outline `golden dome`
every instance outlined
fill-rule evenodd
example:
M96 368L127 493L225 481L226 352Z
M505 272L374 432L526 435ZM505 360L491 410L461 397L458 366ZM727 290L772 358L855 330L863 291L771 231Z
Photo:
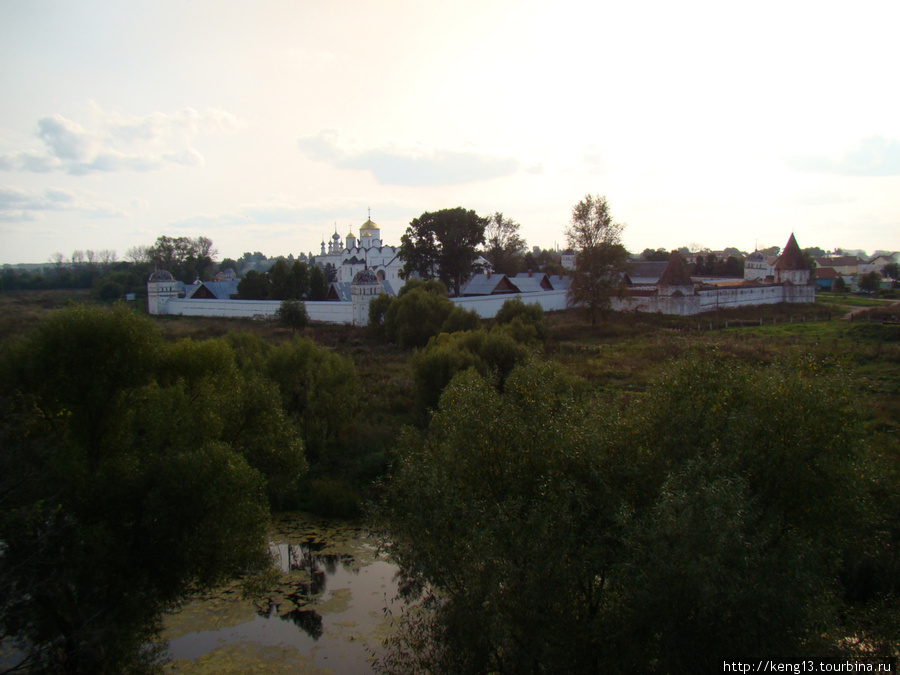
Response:
M380 229L375 222L373 222L370 217L366 222L361 225L360 230L360 237L367 236L378 237L379 235Z

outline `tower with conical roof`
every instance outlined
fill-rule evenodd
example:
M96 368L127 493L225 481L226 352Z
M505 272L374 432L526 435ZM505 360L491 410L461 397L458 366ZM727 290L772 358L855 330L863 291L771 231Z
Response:
M792 233L781 255L774 266L776 284L808 285L810 280L810 271L795 238Z
M668 264L657 282L657 293L662 296L693 295L695 291L693 283L682 258L678 252L674 251L670 254Z

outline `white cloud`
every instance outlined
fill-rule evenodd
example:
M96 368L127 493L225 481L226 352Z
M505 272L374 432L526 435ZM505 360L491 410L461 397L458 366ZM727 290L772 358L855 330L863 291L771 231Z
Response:
M339 132L333 129L326 129L316 135L301 138L298 142L299 148L312 159L329 163L338 168L368 171L381 185L428 186L456 185L483 181L515 174L520 169L520 162L513 158L497 156L471 148L460 150L431 148L416 144L389 143L377 148L363 149L346 148L342 145Z
M18 187L7 185L0 185L0 221L9 222L33 221L40 218L41 212L52 211L67 211L84 213L94 217L125 217L130 215L128 212L108 203L96 200L86 193L58 188L49 188L41 192L28 191Z
M849 176L867 177L900 175L900 141L879 136L875 136L863 139L843 153L839 159L821 155L793 155L787 159L788 166L798 171L818 173L828 173Z
M211 108L202 113L190 108L170 113L155 112L144 116L129 116L103 110L94 104L92 108L92 122L86 126L57 114L39 119L36 135L44 144L41 150L22 150L0 155L0 169L36 172L63 171L72 175L83 175L96 172L146 172L173 166L203 166L203 156L193 145L194 139L201 135L235 133L241 126L240 120L226 111Z

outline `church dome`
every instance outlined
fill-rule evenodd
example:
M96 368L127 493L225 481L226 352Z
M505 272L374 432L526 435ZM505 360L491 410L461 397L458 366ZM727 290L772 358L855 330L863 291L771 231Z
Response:
M367 236L378 237L379 235L380 229L375 222L373 222L370 217L360 228L360 237Z
M174 281L173 275L169 272L165 270L155 270L150 276L148 281L151 282L170 281Z
M352 285L372 285L381 283L374 272L370 269L366 268L355 275L352 281Z

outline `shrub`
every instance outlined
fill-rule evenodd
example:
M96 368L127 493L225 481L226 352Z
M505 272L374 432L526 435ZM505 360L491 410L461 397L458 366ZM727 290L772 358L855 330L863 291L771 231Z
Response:
M389 308L394 301L394 298L386 293L379 293L377 297L370 302L368 314L368 325L371 331L380 337L384 337L385 331L385 317Z
M289 299L281 302L275 314L276 318L281 326L291 329L292 333L299 329L305 328L309 323L309 317L307 312L305 303L299 300L293 299Z
M511 324L518 321L511 334L518 339L534 334L537 340L542 342L546 340L547 334L547 327L543 308L537 303L526 304L519 298L512 298L505 301L495 317L495 325L500 326ZM529 326L534 330L527 330Z
M390 303L385 315L385 334L388 339L404 347L423 347L431 337L440 333L442 327L455 306L449 299L423 287L418 287L399 296L395 302Z
M509 374L515 366L527 362L531 353L526 345L519 343L502 331L488 331L480 330L448 334L444 333L432 339L426 347L414 357L412 364L417 395L417 404L420 412L435 408L444 389L457 373L473 368L484 377L490 377L497 387L502 389Z
M476 311L473 309L466 310L459 306L454 306L441 328L441 333L452 333L475 330L479 328L481 321Z

